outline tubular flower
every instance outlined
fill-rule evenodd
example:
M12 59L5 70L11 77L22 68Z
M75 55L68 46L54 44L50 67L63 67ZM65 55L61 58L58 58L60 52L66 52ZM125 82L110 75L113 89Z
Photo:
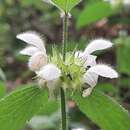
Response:
M109 41L102 39L97 39L99 40L95 40L91 42L90 43L86 48L84 52L82 52L80 51L75 53L75 57L79 58L84 61L84 64L86 68L88 68L83 77L85 83L86 83L91 86L88 89L84 90L83 95L85 97L90 95L93 89L96 85L98 80L99 75L100 76L108 78L116 78L118 77L118 73L113 69L107 65L101 64L96 64L96 58L98 58L94 55L92 55L92 53L98 50L102 50L112 47L112 43Z
M20 55L21 54L25 55L30 56L29 63L28 61L28 65L30 69L30 70L34 71L37 75L40 83L42 82L43 83L42 86L44 86L45 82L47 82L55 80L59 78L61 73L57 66L53 64L48 63L48 58L47 56L44 42L41 37L37 33L33 32L26 32L24 33L19 34L18 33L17 38L27 43L29 45L26 48L21 51L20 50ZM48 86L46 87L51 87L49 86Z

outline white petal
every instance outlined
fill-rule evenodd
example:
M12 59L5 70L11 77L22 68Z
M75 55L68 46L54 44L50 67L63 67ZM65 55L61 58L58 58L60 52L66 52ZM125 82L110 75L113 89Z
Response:
M115 70L108 66L107 65L99 64L100 65L96 65L90 68L87 72L89 72L94 73L103 77L112 78L117 78L118 76L118 74Z
M112 43L110 41L102 39L98 39L96 40L95 40L91 42L90 43L86 48L84 52L84 55L87 55L93 53L94 51L106 49L112 47Z
M90 66L91 67L95 65L96 65L96 60L97 56L92 55L88 55L88 56L85 62L85 67Z
M28 65L30 69L30 70L34 71L38 71L44 66L47 64L47 57L44 53L40 52L38 52L33 55L32 56L29 60Z
M49 64L45 66L41 69L41 70L38 75L42 78L48 81L57 79L58 78L61 76L61 70L58 68L53 64Z
M19 34L16 36L16 37L21 40L23 40L23 41L36 47L45 53L46 53L46 48L45 50L44 42L40 36L35 32L27 32Z
M94 73L93 73L87 71L84 76L84 82L88 84L92 87L95 87L97 83L98 79L98 75Z
M31 46L29 47L27 47L19 52L21 53L19 54L31 56L37 52L39 51L39 49L35 47Z

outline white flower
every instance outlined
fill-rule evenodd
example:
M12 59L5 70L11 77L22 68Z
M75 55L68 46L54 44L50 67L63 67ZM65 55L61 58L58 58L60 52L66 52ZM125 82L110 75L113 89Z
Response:
M30 69L30 70L35 71L35 72L40 70L43 66L47 64L47 56L45 47L44 42L40 36L41 35L39 35L35 32L27 32L23 33L19 34L18 33L17 38L27 43L29 45L26 48L19 52L21 53L19 54L31 56L31 59L30 57L28 65Z
M53 64L49 64L48 61L48 60L45 47L44 42L38 34L34 32L26 32L24 33L18 34L17 37L18 39L22 40L28 44L30 45L26 47L26 48L19 52L22 53L20 54L31 56L28 63L29 68L37 74L39 86L41 87L45 87L46 86L48 88L50 97L53 97L54 95L54 93L57 88L58 80L61 75L61 71L58 67Z
M93 89L96 85L98 80L98 76L100 76L108 78L117 78L118 76L117 72L113 69L110 67L106 65L100 64L96 64L96 58L98 58L94 55L92 55L92 53L98 50L101 50L106 49L112 47L112 43L110 41L102 39L98 39L96 40L95 40L91 42L90 43L86 48L84 52L82 52L80 51L75 53L75 57L79 57L81 59L85 62L85 67L90 67L84 75L83 77L85 84L86 82L89 86L90 84L90 88L86 89L83 93L84 98L85 97L90 95Z
M85 97L90 95L94 87L96 86L98 78L98 75L104 77L113 79L111 78L117 78L118 76L118 74L115 70L108 66L103 64L98 64L94 66L89 69L88 70L85 74L84 77L85 82L89 84L91 87L87 89L83 92L83 96Z
M102 39L98 39L96 40L95 40L91 42L90 41L90 45L89 43L88 45L84 51L84 52L79 51L75 53L75 57L78 57L84 60L86 68L88 66L91 66L89 67L96 65L96 60L97 56L91 54L94 52L98 50L102 50L112 47L112 43L110 41Z
M49 65L45 65L38 73L38 74L41 78L46 80L49 81L57 79L61 76L61 70L53 64L47 64Z

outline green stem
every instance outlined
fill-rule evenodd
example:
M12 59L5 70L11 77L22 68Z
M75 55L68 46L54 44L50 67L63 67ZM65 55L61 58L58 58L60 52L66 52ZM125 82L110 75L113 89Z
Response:
M63 44L63 59L65 62L66 56L67 45L68 39L68 14L65 14L64 18L63 19L63 42L62 40Z
M61 120L62 124L62 130L67 130L68 129L67 125L67 121L66 106L66 98L65 93L63 88L61 88L61 110L62 122ZM66 45L67 47L68 37L68 14L66 13L63 19L63 42L62 40L63 44L63 59L65 62L66 58L66 52L67 48Z
M62 121L61 119L62 125L62 130L67 130L67 121L66 108L66 103L65 94L63 88L61 88L61 109Z

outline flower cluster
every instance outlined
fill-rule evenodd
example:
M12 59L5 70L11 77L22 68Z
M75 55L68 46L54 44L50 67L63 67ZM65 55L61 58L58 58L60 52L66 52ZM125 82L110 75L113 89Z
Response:
M108 66L103 64L97 64L96 61L97 56L91 54L97 50L101 50L106 49L112 47L112 43L109 41L102 39L95 40L91 42L90 43L83 52L81 51L67 52L66 57L66 61L63 61L63 59L62 54L61 54L55 49L53 49L53 53L51 56L47 55L44 42L41 37L41 36L34 32L26 32L17 35L17 38L24 41L24 42L28 43L28 46L20 52L21 54L30 56L29 60L28 65L30 69L31 70L35 72L38 78L39 84L41 87L45 86L49 89L50 95L57 89L58 85L57 86L57 81L61 83L59 87L63 87L64 89L71 90L82 90L82 86L85 84L89 84L89 88L87 85L83 92L83 96L85 97L90 95L93 89L96 85L98 80L99 75L100 76L108 78L117 78L118 76L117 72L115 70Z

